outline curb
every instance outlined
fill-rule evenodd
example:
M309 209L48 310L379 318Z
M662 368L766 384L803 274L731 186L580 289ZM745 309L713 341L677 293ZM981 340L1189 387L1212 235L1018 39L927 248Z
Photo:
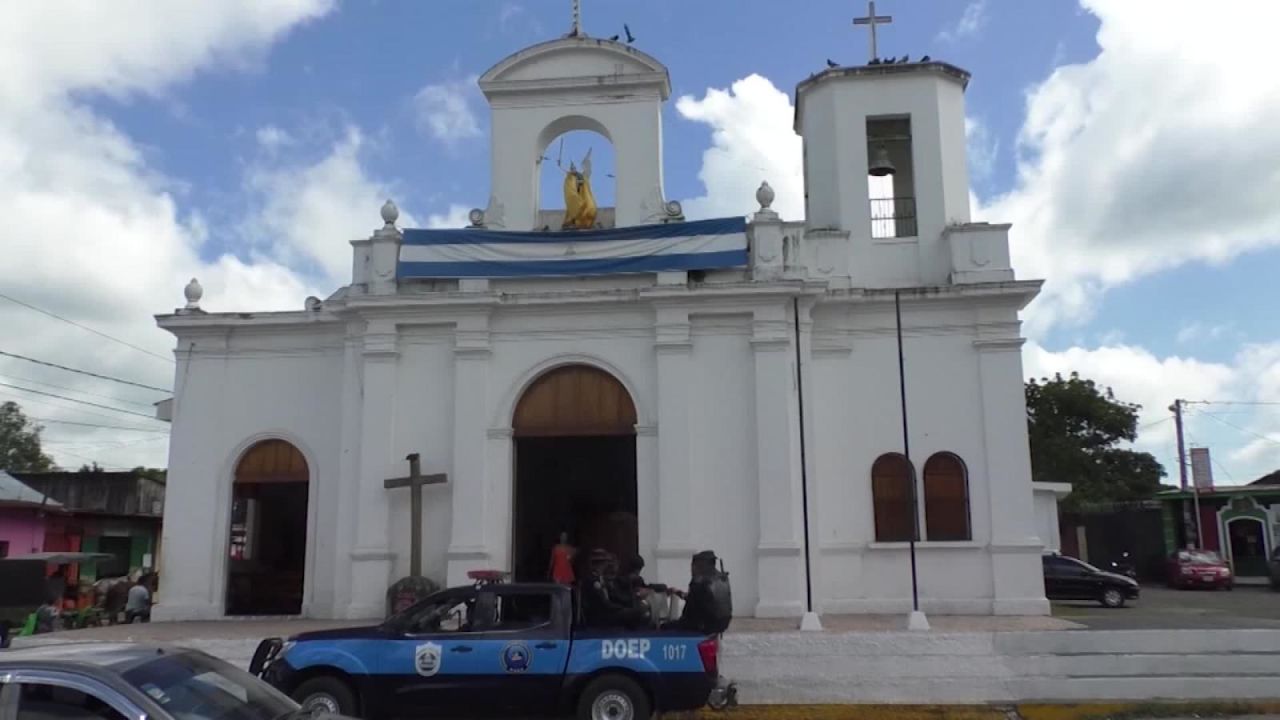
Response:
M800 704L744 705L721 711L705 709L692 713L668 713L662 717L704 720L874 720L1134 720L1141 718L1168 718L1177 717L1220 718L1248 715L1280 715L1280 700L1270 701L1154 701L1132 702L993 704L987 705Z

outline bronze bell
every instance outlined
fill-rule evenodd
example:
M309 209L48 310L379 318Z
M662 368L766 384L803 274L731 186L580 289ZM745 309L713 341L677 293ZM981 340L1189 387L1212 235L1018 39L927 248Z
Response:
M871 176L880 177L894 174L896 170L890 159L886 148L882 145L875 150L868 172Z

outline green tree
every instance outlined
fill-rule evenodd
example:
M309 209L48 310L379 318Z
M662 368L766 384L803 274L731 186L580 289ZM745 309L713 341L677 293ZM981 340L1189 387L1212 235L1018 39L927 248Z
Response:
M143 466L137 466L131 471L136 475L157 481L163 484L166 480L167 473L165 469L153 468L147 468Z
M0 470L15 472L45 472L56 468L52 458L43 453L40 434L44 428L26 417L18 403L8 401L0 405Z
M1070 482L1074 488L1063 504L1069 508L1097 502L1142 500L1161 490L1161 480L1167 473L1151 453L1134 451L1120 444L1136 440L1139 405L1118 401L1110 388L1100 388L1094 381L1082 379L1075 372L1065 379L1059 374L1052 379L1031 380L1026 385L1026 398L1033 479L1037 481Z

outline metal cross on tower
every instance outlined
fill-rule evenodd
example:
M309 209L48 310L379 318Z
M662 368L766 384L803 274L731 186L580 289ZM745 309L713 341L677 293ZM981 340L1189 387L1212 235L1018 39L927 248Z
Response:
M572 26L570 34L571 37L576 37L581 35L581 21L580 0L573 0L572 5Z
M878 56L877 39L877 32L876 28L878 24L890 24L892 21L892 16L877 16L876 13L874 0L869 0L868 5L869 7L868 16L854 18L853 25L865 25L869 26L870 34L870 60L876 60Z

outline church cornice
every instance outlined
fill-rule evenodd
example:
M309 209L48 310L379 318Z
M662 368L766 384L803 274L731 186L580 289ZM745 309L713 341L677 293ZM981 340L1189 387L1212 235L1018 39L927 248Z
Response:
M798 132L802 131L803 96L820 85L846 78L889 78L910 74L927 74L955 82L960 85L961 89L966 89L971 77L970 73L952 64L938 61L898 64L885 64L830 68L814 74L797 84L793 96L793 104L795 108L793 128Z
M645 71L603 76L591 75L554 79L563 83L573 83L582 88L607 86L620 78L649 75L649 83L660 82L663 101L670 95L669 73L666 67L654 57L630 45L607 39L581 35L574 37L559 38L536 44L513 53L495 64L480 77L478 84L486 95L546 82L546 79L538 78L519 79L510 77L523 68L533 66L554 55L567 54L595 54L612 62L641 67Z

